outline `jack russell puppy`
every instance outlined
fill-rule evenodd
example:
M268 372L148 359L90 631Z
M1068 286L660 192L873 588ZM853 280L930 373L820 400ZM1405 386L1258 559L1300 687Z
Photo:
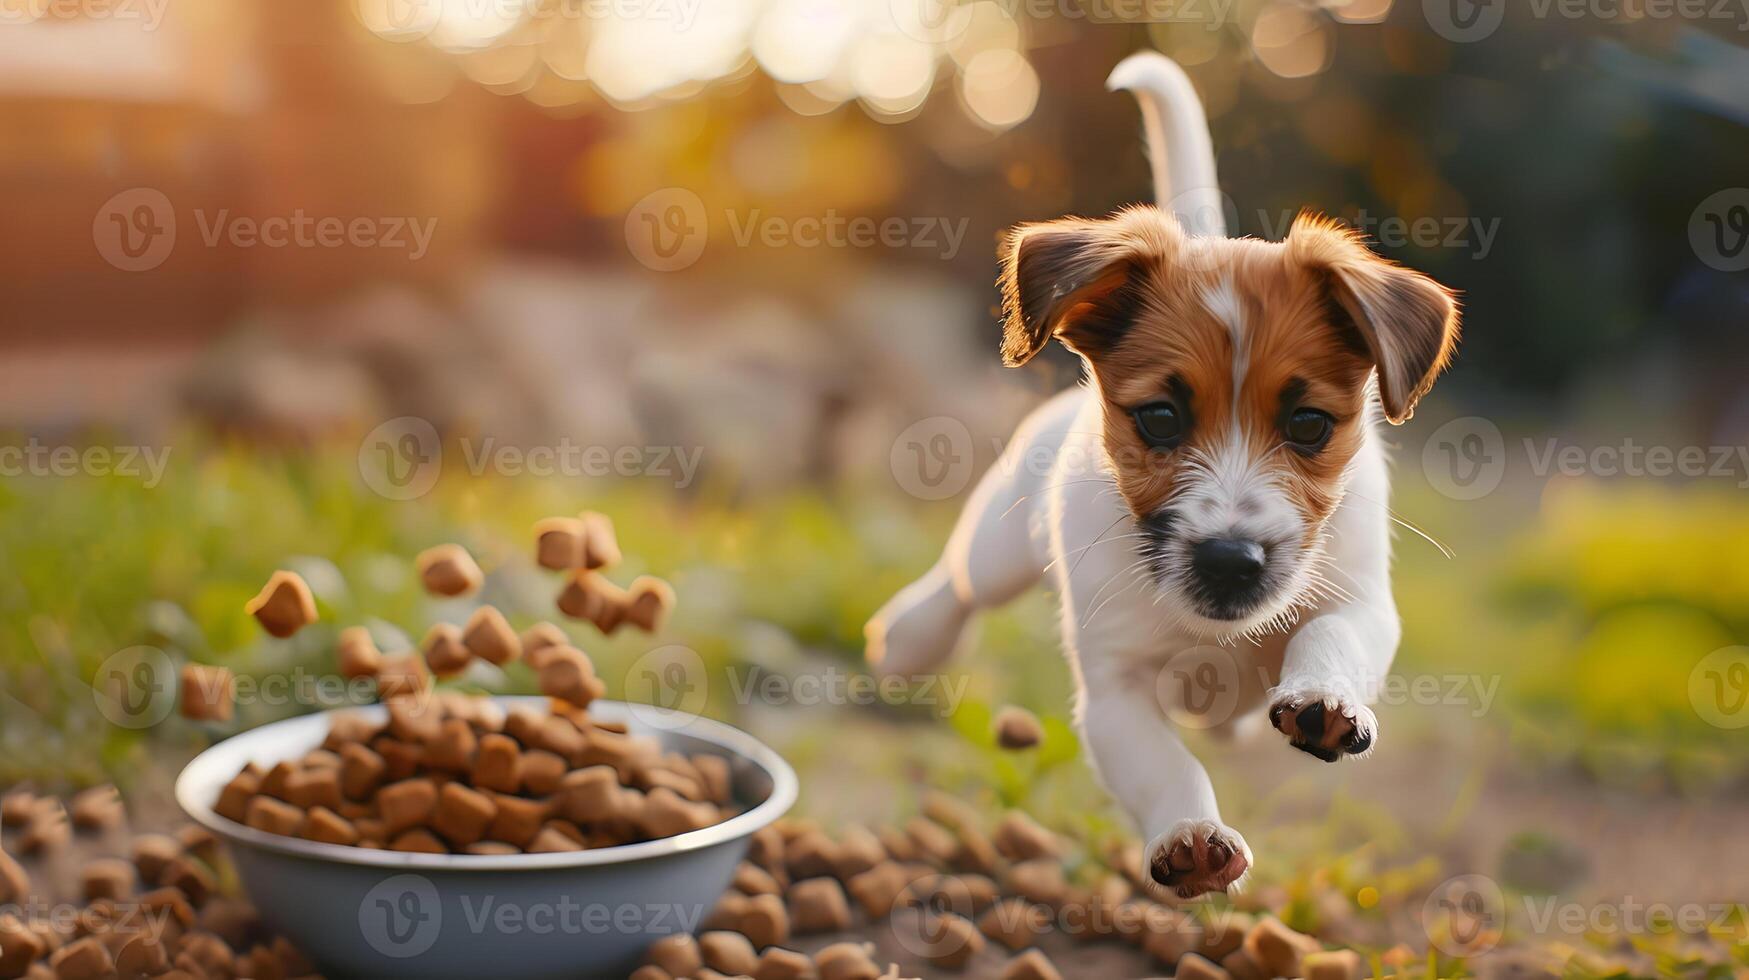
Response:
M1087 380L1034 411L975 489L938 563L887 603L867 625L867 657L880 673L905 675L935 670L949 657L972 611L1004 604L1047 576L1061 600L1062 643L1077 684L1074 718L1101 780L1149 838L1141 871L1160 897L1184 899L1237 887L1254 861L1244 837L1222 821L1209 776L1181 739L1178 727L1221 728L1261 710L1294 747L1326 762L1367 753L1379 743L1378 722L1370 709L1400 641L1400 623L1391 591L1387 467L1378 422L1403 423L1452 356L1459 329L1453 292L1370 252L1359 235L1331 220L1302 213L1283 242L1227 238L1206 119L1189 79L1173 61L1146 52L1124 60L1109 77L1110 88L1131 90L1141 102L1158 196L1170 209L1134 205L1103 219L1068 218L1016 227L1002 255L1005 363L1023 365L1055 338L1083 358ZM1210 695L1200 711L1170 697L1169 672L1193 660Z

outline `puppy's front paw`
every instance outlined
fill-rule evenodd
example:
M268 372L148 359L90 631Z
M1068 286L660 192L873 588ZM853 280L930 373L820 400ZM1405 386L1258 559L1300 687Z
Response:
M1252 857L1248 846L1238 833L1214 821L1202 820L1183 820L1153 840L1145 853L1146 870L1150 878L1167 894L1186 901L1209 892L1225 892L1243 877L1250 868Z
M1374 746L1378 729L1376 717L1368 706L1334 694L1311 692L1278 692L1272 697L1269 718L1274 727L1288 737L1291 745L1326 762L1335 762L1343 755L1364 755Z

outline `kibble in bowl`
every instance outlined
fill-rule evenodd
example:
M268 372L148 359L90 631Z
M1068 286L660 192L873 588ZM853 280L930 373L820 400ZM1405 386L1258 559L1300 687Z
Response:
M266 921L295 941L329 975L507 976L532 977L626 976L653 939L695 927L729 885L753 835L787 811L797 795L794 771L775 753L741 731L702 718L676 729L645 728L629 705L592 701L583 729L575 713L538 696L474 699L472 710L455 697L430 697L424 715L382 705L300 717L257 728L212 747L189 764L177 781L177 800L191 818L228 842L243 886Z

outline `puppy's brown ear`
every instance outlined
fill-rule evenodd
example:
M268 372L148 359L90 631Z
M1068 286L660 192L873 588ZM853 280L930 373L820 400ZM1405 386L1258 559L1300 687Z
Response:
M1068 218L1019 226L1011 233L1005 249L1000 283L1004 304L1003 359L1009 367L1029 362L1055 335L1079 353L1092 357L1114 345L1131 323L1140 300L1139 283L1149 259L1163 255L1178 232L1176 224L1152 207L1137 207L1105 219Z
M1409 420L1418 402L1451 359L1459 337L1459 315L1454 293L1429 277L1386 260L1368 249L1359 234L1327 218L1302 213L1294 222L1287 241L1290 256L1308 268L1327 276L1333 299L1353 323L1376 365L1380 398L1387 420L1396 425Z

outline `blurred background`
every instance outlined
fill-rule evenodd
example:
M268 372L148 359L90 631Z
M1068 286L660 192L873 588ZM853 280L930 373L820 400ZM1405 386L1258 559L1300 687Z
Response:
M1078 757L1048 598L985 618L947 701L861 704L747 694L746 679L843 679L859 667L861 622L933 558L970 486L1026 410L1079 375L1061 350L1012 372L996 358L996 244L1012 224L1151 199L1136 105L1102 81L1123 55L1154 47L1186 66L1206 104L1235 233L1278 239L1301 207L1332 213L1464 295L1461 357L1408 426L1394 430L1402 674L1441 692L1384 705L1382 750L1363 764L1311 769L1271 738L1205 749L1226 809L1304 924L1340 910L1386 946L1393 916L1450 874L1483 873L1518 892L1615 901L1720 901L1749 895L1749 742L1749 8L1743 4L1382 0L0 0L0 779L75 784L116 777L159 793L182 759L221 732L173 720L144 731L104 724L88 686L113 655L140 644L254 674L323 669L337 628L364 620L411 635L468 610L418 593L410 556L440 540L465 542L493 575L486 596L521 626L556 615L525 538L534 519L590 506L614 515L633 572L669 577L682 599L665 641L704 664L697 706L775 741L804 770L804 807L824 821L907 809L924 786L1030 810L1089 839L1122 831ZM316 589L324 622L289 642L262 638L241 607L275 567L298 568ZM616 696L666 697L637 685L662 649L573 629ZM987 720L1009 702L1045 719L1046 746L1021 758L994 750ZM236 728L321 704L244 705ZM532 689L516 668L470 681L488 689Z

